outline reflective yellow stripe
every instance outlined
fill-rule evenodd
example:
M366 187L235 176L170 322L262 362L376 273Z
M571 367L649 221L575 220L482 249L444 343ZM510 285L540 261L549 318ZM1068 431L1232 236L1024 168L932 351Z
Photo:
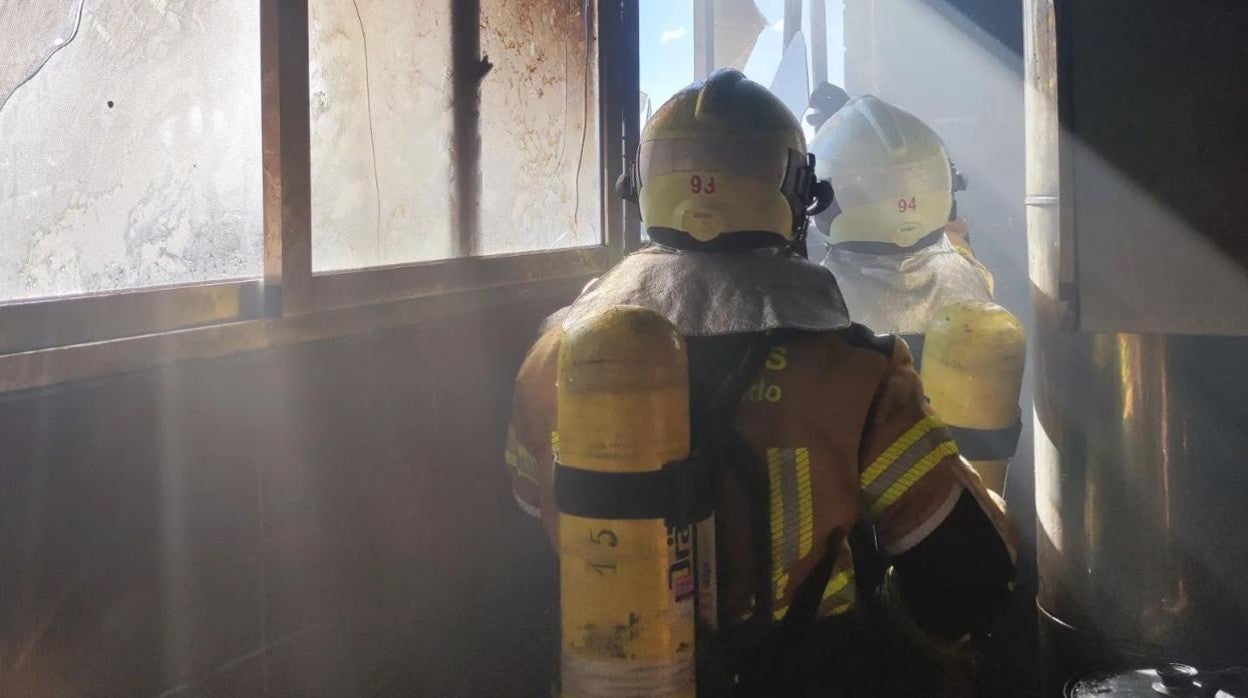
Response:
M852 583L854 579L854 572L852 567L832 577L826 588L820 605L821 615L825 617L843 613L851 609L856 601L856 588Z
M799 512L799 528L798 532L799 556L803 558L809 554L813 544L813 518L809 448L797 448L795 454L795 459Z
M854 572L852 567L833 576L826 586L821 600L819 616L824 617L841 614L851 609L856 601L856 590L852 585L854 578ZM773 609L773 619L780 622L789 609L788 604ZM737 622L747 622L753 615L753 598L750 602L751 609L740 614L736 617ZM833 604L829 605L828 600L836 600Z
M863 488L868 487L881 475L909 448L917 441L932 430L943 427L943 423L936 416L928 416L918 421L873 461L867 469L863 471L860 477L860 483Z
M853 570L851 568L835 575L830 579L825 589L822 599L825 600L829 599L846 588L853 578Z
M768 448L766 452L769 486L769 521L772 549L772 576L774 597L782 601L788 584L788 572L811 552L813 545L813 503L809 449L804 447L789 448Z
M950 440L941 443L920 460L908 471L889 487L871 506L871 515L877 515L895 502L920 479L929 472L941 461L945 458L958 453L956 444Z
M850 585L854 577L852 568L834 575L829 581L825 588L821 601L821 609L820 616L835 615L846 611L855 604L856 596L854 590ZM777 621L781 621L789 609L788 605L773 609L773 618ZM850 592L829 608L825 602L846 591ZM742 620L747 619L751 614L747 613L742 616Z
M830 616L839 615L848 611L853 607L855 600L852 599L836 605L826 611L825 616Z
M941 460L958 453L957 447L949 432L936 416L928 416L918 421L892 444L865 469L859 478L871 516L877 516L897 501L920 479L936 467Z
M768 474L770 497L770 526L772 549L772 573L773 585L777 587L774 592L777 596L781 594L778 583L779 578L783 571L783 564L782 560L784 536L784 503L782 483L781 454L779 448L768 448L767 452Z
M513 428L509 428L504 456L504 460L516 477L538 485L537 468L537 460L517 438Z

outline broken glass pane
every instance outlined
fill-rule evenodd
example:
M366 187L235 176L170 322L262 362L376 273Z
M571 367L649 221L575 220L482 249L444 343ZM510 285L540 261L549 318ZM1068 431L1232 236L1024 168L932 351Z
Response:
M392 0L310 0L310 54L312 205L312 250L314 271L338 270L443 258L452 255L450 143L451 125L449 63L450 47L449 3L396 2Z
M0 173L0 301L254 276L262 267L259 48L259 13L255 0L151 0L142 3L119 0L3 0L0 7Z
M494 66L481 83L482 180L480 253L494 254L598 244L601 240L600 165L598 140L596 24L585 8L598 5L584 0L482 0L481 5L481 46Z

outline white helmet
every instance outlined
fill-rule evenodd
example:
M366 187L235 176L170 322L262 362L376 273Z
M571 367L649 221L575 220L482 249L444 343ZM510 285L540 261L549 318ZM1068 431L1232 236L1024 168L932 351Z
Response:
M816 176L831 182L839 209L834 215L816 219L833 244L856 241L888 243L908 248L948 223L953 204L953 174L948 154L939 136L920 119L874 96L865 96L851 100L825 123L812 140L809 150L816 156Z

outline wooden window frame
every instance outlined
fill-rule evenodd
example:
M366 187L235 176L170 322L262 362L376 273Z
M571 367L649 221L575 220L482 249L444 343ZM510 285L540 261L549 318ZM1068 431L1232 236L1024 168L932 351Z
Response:
M490 256L472 256L479 247L480 127L480 85L487 59L480 54L480 0L448 0L451 9L453 141L457 152L451 206L458 256L450 259L313 274L311 266L311 198L308 0L258 0L260 22L264 264L262 278L144 288L0 303L0 392L26 389L168 363L185 358L219 355L409 323L445 307L478 308L537 293L569 294L586 278L601 272L640 244L637 212L614 195L614 183L636 151L638 139L638 0L600 0L590 4L597 16L599 65L598 114L602 243L594 246Z

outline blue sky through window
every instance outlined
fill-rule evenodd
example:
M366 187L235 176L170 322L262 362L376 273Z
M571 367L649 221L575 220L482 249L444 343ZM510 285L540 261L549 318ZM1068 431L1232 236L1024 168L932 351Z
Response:
M675 92L693 81L693 0L639 0L640 20L639 50L640 54L640 83L642 91L650 97L652 109L655 110ZM755 0L756 5L769 24L759 37L744 71L748 78L769 86L782 58L784 0ZM843 84L843 0L827 0L829 80ZM803 26L808 33L810 27L808 6L805 6Z

